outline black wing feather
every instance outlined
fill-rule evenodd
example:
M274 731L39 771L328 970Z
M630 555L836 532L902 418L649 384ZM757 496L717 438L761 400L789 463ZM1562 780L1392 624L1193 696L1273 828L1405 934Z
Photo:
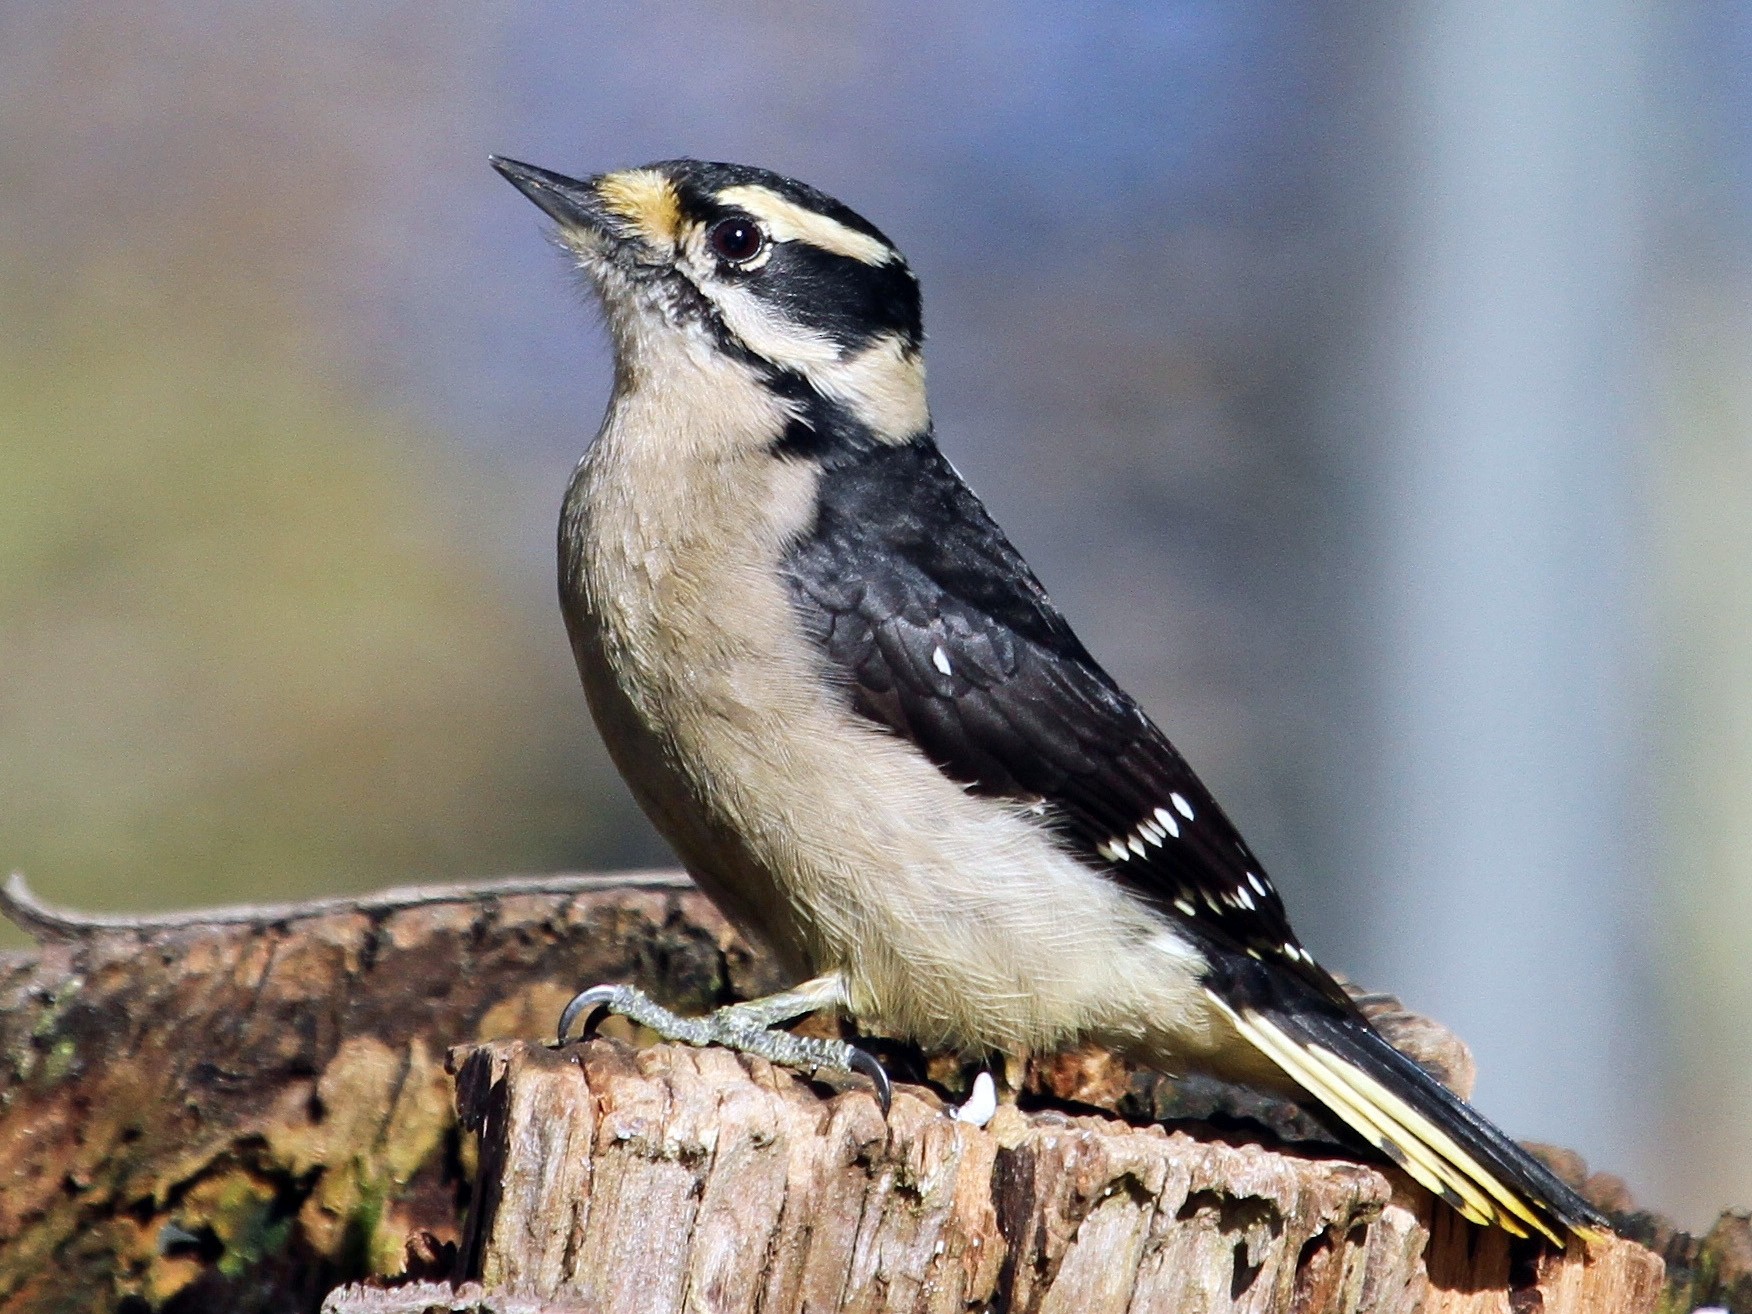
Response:
M823 467L817 523L791 549L786 560L798 615L858 712L918 745L945 773L978 793L1043 804L1067 848L1216 943L1287 967L1347 1010L1350 1001L1297 943L1276 890L1241 836L1173 745L1088 653L983 506L928 438L905 445L873 447Z

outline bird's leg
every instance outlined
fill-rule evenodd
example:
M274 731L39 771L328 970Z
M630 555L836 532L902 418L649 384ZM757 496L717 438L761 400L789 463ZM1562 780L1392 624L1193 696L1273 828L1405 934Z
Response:
M779 1023L822 1009L845 1007L847 1000L843 979L835 973L809 980L791 990L715 1010L702 1017L683 1017L660 1005L638 988L628 985L601 985L581 992L568 1004L559 1021L559 1040L563 1045L580 1015L586 1017L583 1034L588 1035L604 1014L612 1013L646 1027L669 1040L697 1046L719 1045L812 1073L823 1070L861 1073L872 1080L885 1115L893 1094L888 1076L871 1054L843 1041L798 1036L776 1028Z

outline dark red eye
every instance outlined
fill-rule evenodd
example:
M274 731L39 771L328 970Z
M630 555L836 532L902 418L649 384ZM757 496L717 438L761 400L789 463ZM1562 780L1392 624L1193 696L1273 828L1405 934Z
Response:
M717 255L725 260L738 263L748 261L760 253L766 242L765 234L753 220L745 217L732 217L719 220L707 233L708 244Z

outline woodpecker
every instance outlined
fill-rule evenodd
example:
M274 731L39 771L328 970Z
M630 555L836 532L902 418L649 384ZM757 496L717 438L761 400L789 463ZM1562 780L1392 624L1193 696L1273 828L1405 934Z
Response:
M633 794L699 885L732 920L768 945L802 984L701 1018L677 1017L625 984L583 991L561 1021L562 1039L580 1013L612 1009L689 1043L723 1043L797 1067L864 1071L887 1099L886 1076L864 1049L777 1029L803 1013L832 1008L920 1043L1013 1056L1092 1041L1161 1070L1196 1069L1317 1103L1470 1221L1559 1245L1605 1232L1607 1220L1515 1142L1387 1042L1297 939L1266 869L1169 739L1085 648L1023 559L937 446L926 398L920 286L900 252L872 223L815 188L756 167L681 159L579 179L500 157L491 163L546 214L600 302L615 351L613 390L601 428L570 479L559 529L560 596L592 716Z

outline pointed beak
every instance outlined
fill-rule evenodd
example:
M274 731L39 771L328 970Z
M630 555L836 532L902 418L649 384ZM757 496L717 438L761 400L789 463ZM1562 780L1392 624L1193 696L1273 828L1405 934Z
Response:
M564 229L582 229L603 235L609 231L609 217L604 211L593 180L577 180L518 161L498 156L489 156L489 162L501 175Z

